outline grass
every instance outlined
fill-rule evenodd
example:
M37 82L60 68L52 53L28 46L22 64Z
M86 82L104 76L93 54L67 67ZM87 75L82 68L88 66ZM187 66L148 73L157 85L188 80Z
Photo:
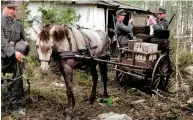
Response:
M191 108L191 104L186 103L189 98L193 95L192 93L180 92L176 94L170 94L162 93L161 95L162 97L156 94L150 95L152 94L147 94L138 90L133 88L129 88L126 92L121 89L115 82L113 77L114 73L112 70L108 74L109 78L108 87L108 91L112 101L110 108L105 102L96 101L100 99L103 92L103 87L100 81L97 88L97 98L93 105L85 105L85 100L90 94L91 87L92 83L90 76L83 72L75 71L74 78L74 93L76 101L76 105L74 110L75 116L82 120L88 120L96 118L99 114L107 112L113 112L122 114L126 114L130 116L134 119L143 120L189 120L193 119L193 117L190 113L192 112L185 107ZM40 74L39 68L34 68L33 73L33 78L31 78L31 95L34 100L32 103L27 106L27 116L25 116L25 119L29 118L34 119L50 119L57 120L64 119L62 113L66 107L67 103L66 94L66 88L53 85L52 83L55 82L60 83L64 83L63 79L59 76L55 74L51 73L46 76ZM144 99L144 102L135 103L135 101L139 101Z

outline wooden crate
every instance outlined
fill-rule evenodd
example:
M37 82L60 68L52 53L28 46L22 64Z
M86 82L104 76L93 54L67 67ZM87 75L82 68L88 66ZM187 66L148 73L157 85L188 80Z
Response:
M150 43L142 42L140 43L134 43L134 45L133 50L136 51L148 53L154 52L158 51L158 45L156 44ZM145 55L137 54L135 56L135 60L138 61L147 61L146 58L146 56ZM155 55L150 55L148 61L156 60L157 56Z
M135 43L139 43L143 42L143 40L139 38L134 38L136 39L130 40L128 42L128 49L133 50L134 45Z

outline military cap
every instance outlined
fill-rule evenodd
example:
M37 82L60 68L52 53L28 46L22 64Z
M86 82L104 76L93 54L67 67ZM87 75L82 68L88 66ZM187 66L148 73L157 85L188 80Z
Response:
M162 8L159 8L158 14L159 13L161 13L166 14L166 10Z
M2 1L2 5L6 6L7 7L17 7L18 6L15 1L11 0L13 1L9 0L6 0L8 1Z
M116 13L116 16L122 15L123 16L127 15L126 14L124 11L124 9L120 9L122 10L118 10Z

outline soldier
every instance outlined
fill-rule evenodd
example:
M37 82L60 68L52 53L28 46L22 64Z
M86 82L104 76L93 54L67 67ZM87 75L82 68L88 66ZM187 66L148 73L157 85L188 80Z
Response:
M133 35L129 34L132 32L133 25L133 21L134 23L133 19L130 19L129 22L128 26L124 25L123 22L124 19L126 14L122 8L120 11L119 9L116 13L117 22L115 28L115 32L117 36L117 38L120 44L123 45L128 44L128 40L132 38L130 37ZM131 36L128 36L129 35Z
M158 15L158 17L155 23L155 20L150 20L150 23L153 24L153 28L154 32L156 30L168 30L169 24L169 22L165 19L166 15L166 10L162 8L159 8ZM169 47L165 47L170 45L169 44L168 42L168 45L164 44L166 45L162 50L166 52L167 54L167 58L169 63L168 64L169 67L168 72L171 74L173 71L170 58L169 55L170 52ZM169 88L168 90L169 92L171 87L171 90L173 86L172 86L174 81L171 79L168 81L168 85L167 88Z
M154 24L153 27L154 30L167 30L169 25L169 22L165 19L166 15L166 10L162 8L159 8L158 17L157 22L156 20L157 24L154 22L151 23Z
M1 16L1 71L3 74L12 72L13 74L13 80L11 84L8 88L8 99L5 101L9 103L8 106L8 112L11 113L23 113L23 110L25 109L21 109L21 101L23 100L24 96L23 84L22 77L22 69L21 65L23 64L22 61L23 57L24 59L24 55L20 50L20 52L15 49L15 46L17 46L17 43L21 43L21 40L25 40L24 28L22 22L15 19L15 15L17 10L17 6L15 2L13 1L4 1L3 4L3 13ZM22 46L23 48L23 45L20 45L20 47Z

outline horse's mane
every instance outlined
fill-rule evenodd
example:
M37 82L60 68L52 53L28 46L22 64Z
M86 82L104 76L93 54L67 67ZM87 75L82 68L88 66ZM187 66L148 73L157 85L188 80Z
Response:
M42 29L38 36L39 39L43 41L48 41L50 38L52 33L52 35L53 39L57 41L63 40L65 37L69 35L69 32L66 26L55 25L51 24L46 24ZM51 33L50 35L50 30L53 29Z
M39 39L44 41L48 41L50 37L50 31L51 27L50 29L50 24L48 24L44 26L41 31L39 35L38 36Z
M52 35L54 39L54 40L59 41L64 39L65 37L66 35L66 38L69 34L69 33L68 29L64 26L62 26L56 25L53 31Z

